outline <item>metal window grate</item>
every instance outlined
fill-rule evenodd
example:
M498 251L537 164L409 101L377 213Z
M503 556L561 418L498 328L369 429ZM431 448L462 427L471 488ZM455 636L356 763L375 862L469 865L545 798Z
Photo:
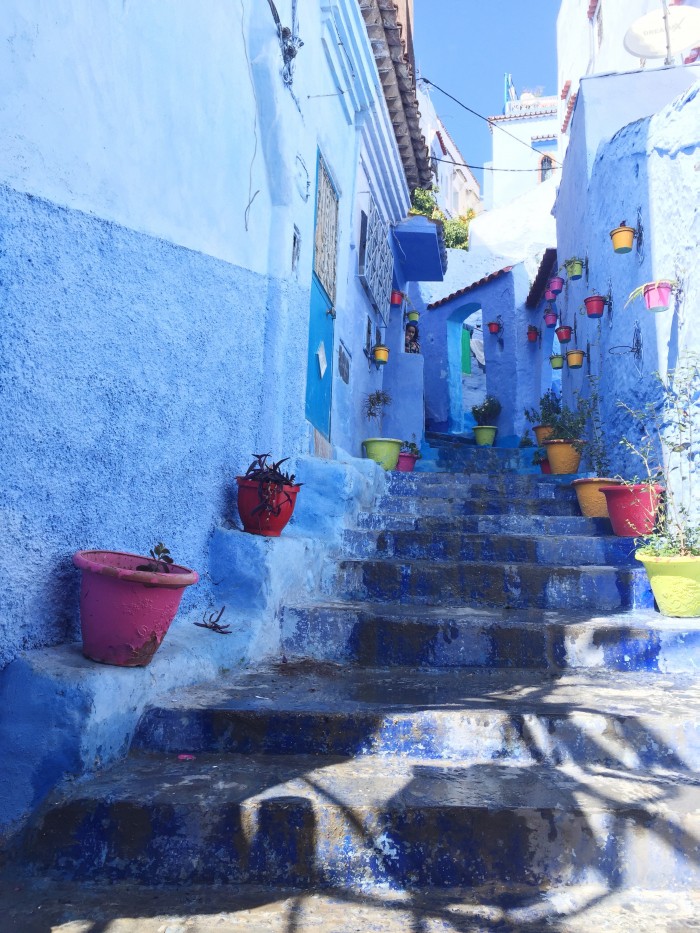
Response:
M315 237L314 271L334 304L336 296L336 263L338 224L338 198L323 160L319 158Z
M390 307L389 303L393 271L393 257L389 241L387 225L383 221L374 201L371 200L369 214L366 221L366 228L363 232L363 241L360 253L359 275L373 305L385 323L387 323Z

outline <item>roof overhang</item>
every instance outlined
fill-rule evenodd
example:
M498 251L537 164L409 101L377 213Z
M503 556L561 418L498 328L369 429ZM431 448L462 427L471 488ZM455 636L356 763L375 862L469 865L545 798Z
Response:
M439 300L427 305L427 310L433 310L482 286L486 285L495 280L513 271L514 266L508 266L487 275L475 282Z
M557 248L548 248L545 251L537 272L536 276L526 300L526 307L530 309L535 309L542 299L547 283L550 278L558 268Z
M405 279L411 281L442 281L447 267L447 253L442 222L432 220L422 215L412 215L394 226L393 234L398 246L398 257Z

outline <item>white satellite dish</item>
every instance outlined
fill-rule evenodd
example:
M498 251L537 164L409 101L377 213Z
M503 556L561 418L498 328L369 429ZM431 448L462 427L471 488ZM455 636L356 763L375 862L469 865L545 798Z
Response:
M623 42L625 49L631 54L640 58L667 58L700 44L700 9L686 6L673 6L666 8L664 2L664 9L651 12L635 21L625 35Z

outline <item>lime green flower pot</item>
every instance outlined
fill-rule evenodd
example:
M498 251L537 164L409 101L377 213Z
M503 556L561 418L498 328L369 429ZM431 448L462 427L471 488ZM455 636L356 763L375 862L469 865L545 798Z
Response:
M692 556L648 556L637 551L635 556L645 567L654 597L662 614L671 617L700 617L700 557Z
M497 431L497 427L493 426L476 426L472 428L477 446L492 446L494 443Z
M392 470L396 468L400 451L402 440L398 439L384 438L370 438L364 440L362 443L365 449L367 458L372 459L379 464L386 470Z

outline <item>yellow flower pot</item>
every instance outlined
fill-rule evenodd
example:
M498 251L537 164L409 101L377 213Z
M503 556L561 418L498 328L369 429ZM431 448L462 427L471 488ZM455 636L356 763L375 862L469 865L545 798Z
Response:
M620 485L619 481L606 478L594 477L596 478L581 478L573 481L572 485L576 493L579 506L583 516L609 518L606 496L600 491L600 486Z
M625 225L621 225L610 232L610 236L612 240L613 248L615 253L627 253L631 251L633 246L634 238L636 234L634 228Z
M375 362L381 364L386 364L388 360L389 352L389 348L383 345L375 345L373 349L373 357Z
M552 474L572 474L577 472L581 458L581 452L575 447L573 442L556 439L552 440L544 440L544 445L547 451L547 458L550 464ZM576 443L580 444L581 440Z
M581 350L568 350L566 356L569 368L574 369L581 368L585 354L585 351Z
M363 440L362 444L364 446L367 458L372 459L386 470L392 470L396 468L400 451L402 440L398 439L384 438L371 438Z
M648 575L652 591L661 613L666 616L677 617L700 617L700 557L692 556L647 556L637 550L635 557L643 564Z
M552 426L548 425L538 425L533 428L538 446L542 446L544 442L551 434L553 430Z

